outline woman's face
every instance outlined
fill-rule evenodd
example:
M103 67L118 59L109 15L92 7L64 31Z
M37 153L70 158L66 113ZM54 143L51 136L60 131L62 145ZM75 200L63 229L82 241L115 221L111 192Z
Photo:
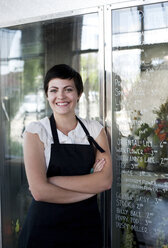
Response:
M80 96L78 96L77 90L74 83L74 80L56 78L49 81L48 90L47 95L49 96L47 98L49 102L51 108L55 114L69 114L73 113L74 115L76 105L78 100L79 100Z

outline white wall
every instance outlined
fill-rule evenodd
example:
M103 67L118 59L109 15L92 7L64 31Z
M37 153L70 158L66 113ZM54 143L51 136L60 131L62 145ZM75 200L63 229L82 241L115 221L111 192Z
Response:
M121 2L125 2L127 0L72 0L0 0L0 27L10 26L11 25L15 25L21 23L31 22L32 18L32 22L36 20L38 16L39 17L60 13L68 11L76 10L86 8L115 3Z

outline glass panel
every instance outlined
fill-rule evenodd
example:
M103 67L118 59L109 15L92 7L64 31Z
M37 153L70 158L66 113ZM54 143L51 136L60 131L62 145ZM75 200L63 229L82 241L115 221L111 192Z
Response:
M98 57L99 35L98 30L99 16L97 12L92 14L70 17L42 22L0 29L0 87L1 99L0 108L2 115L0 129L0 133L4 133L1 138L0 162L0 166L2 177L2 230L3 248L13 248L17 247L17 240L31 200L31 196L27 188L27 183L24 169L22 149L22 134L27 124L42 118L52 112L47 105L43 91L43 78L46 71L55 64L61 63L65 63L70 65L80 72L83 78L85 89L84 93L78 107L77 112L81 117L89 117L95 119L99 118L99 98Z
M24 171L22 152L22 136L21 136L26 124L31 121L36 120L44 115L45 103L43 94L41 91L41 82L43 69L41 66L41 62L43 58L39 55L41 49L39 46L40 43L34 32L30 36L24 30L16 28L10 29L0 29L0 41L1 47L0 70L1 73L0 78L1 104L2 122L0 127L3 134L1 137L3 146L0 167L1 165L2 185L3 185L2 192L2 233L3 247L17 247L17 240L28 205L30 201L30 195L28 191Z
M141 41L141 28L140 17L139 15L136 7L132 7L134 8L127 9L117 10L113 12L112 18L112 22L116 24L115 29L114 31L113 29L113 46L115 47L122 46L126 46L139 45ZM130 36L131 33L131 38Z
M158 4L146 6L144 8L144 20L145 18L144 27L144 42L145 44L156 43L161 43L168 42L168 3L161 3L163 4Z
M83 22L82 33L81 46L81 50L92 49L98 49L99 45L99 39L98 35L99 33L98 26L98 22L97 18L95 18L97 14L90 14L92 15L87 15L83 16Z
M98 76L98 67L97 65L98 57L97 53L84 53L86 54L81 54L80 58L81 70L81 74L83 79L84 85L84 93L81 98L79 104L79 112L80 116L84 118L88 117L90 118L99 119L99 91Z
M129 248L134 247L159 248L168 246L168 215L167 211L168 203L168 95L167 86L168 50L168 39L167 30L168 26L167 17L167 3L156 4L112 11L112 26L113 86L113 156L114 176L112 226L113 230L112 247L116 247Z

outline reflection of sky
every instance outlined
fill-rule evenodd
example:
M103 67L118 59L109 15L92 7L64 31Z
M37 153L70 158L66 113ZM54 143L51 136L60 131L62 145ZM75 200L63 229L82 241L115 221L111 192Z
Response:
M140 44L141 34L140 32L135 32L131 33L117 34L113 35L113 44L114 48L116 46L122 46L120 47L125 46L138 45Z
M148 5L144 7L144 21L145 19L144 25L144 29L147 30L153 29L164 28L168 27L168 3L161 3L163 4L158 4Z
M19 59L21 55L21 32L20 30L14 31L16 30L8 30L3 29L0 34L1 46L1 60L2 58L1 67L1 74L6 74L10 72L22 71L23 67L23 61L22 61Z
M95 14L91 14L85 15L84 14L83 19L82 35L81 48L82 50L89 49L98 49L98 19L98 15L96 12Z
M149 31L145 31L144 36L144 44L149 44L164 43L168 42L168 28L164 28L164 29L153 30Z
M140 62L141 64L140 58L141 50L139 49L133 49L129 50L113 51L113 61L115 62L113 66L113 70L114 70L116 74L120 75L121 78L127 79L126 85L127 85L129 91L132 87L132 81L134 81L138 76L140 72ZM122 67L122 71L121 69Z
M140 21L139 16L137 10L137 8L133 7L135 8L133 8L118 10L113 11L112 15L113 33L113 34L124 33L128 32L127 33L140 31Z
M156 4L144 6L143 9L139 11L136 7L132 8L125 9L113 11L112 15L113 35L113 47L140 45L142 44L151 44L168 42L168 3L163 3L161 4ZM141 31L141 24L145 25L144 26Z

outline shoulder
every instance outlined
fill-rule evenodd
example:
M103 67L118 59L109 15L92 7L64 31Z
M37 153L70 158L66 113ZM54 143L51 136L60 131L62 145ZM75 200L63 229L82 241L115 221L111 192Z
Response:
M48 117L46 117L40 120L31 122L25 127L25 131L33 133L38 132L41 130L47 131L48 127L49 121Z
M93 120L85 119L79 117L79 118L85 126L89 132L91 136L95 139L97 138L103 128L103 124L102 126L97 120Z
M45 144L43 145L47 145L49 143L51 144L52 139L50 125L48 117L46 117L38 121L34 121L28 124L25 129L23 134L23 138L25 134L27 132L34 134L37 134L38 135L40 140Z

